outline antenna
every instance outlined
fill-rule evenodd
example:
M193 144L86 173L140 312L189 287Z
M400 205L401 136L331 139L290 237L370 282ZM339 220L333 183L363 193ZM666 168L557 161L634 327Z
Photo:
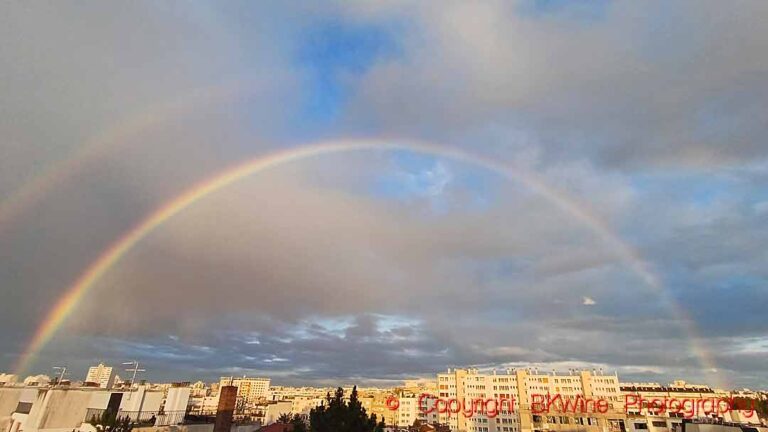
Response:
M133 391L133 387L135 382L136 376L138 372L146 372L146 369L139 369L139 362L135 360L130 361L122 363L124 365L130 365L134 367L125 369L128 372L132 372L131 387L128 396L129 400Z
M67 370L67 366L54 366L52 369L56 370L57 372L60 371L59 376L57 379L56 383L53 385L61 385L61 381L62 382Z

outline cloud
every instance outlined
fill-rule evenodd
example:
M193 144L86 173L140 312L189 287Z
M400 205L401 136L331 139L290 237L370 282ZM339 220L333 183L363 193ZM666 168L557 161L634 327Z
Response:
M385 151L325 156L263 172L205 198L152 232L103 276L34 366L42 370L63 358L76 371L95 361L147 360L152 380L214 378L221 374L260 373L285 383L387 382L463 365L541 364L542 368L595 367L618 371L625 379L713 379L689 348L691 326L713 354L720 375L735 385L767 385L763 371L767 266L765 106L764 2L746 2L724 9L713 2L610 2L601 6L537 8L529 2L445 3L442 7L392 2L270 7L200 4L181 10L144 2L63 10L57 5L7 5L0 31L5 40L0 89L0 200L55 162L68 158L90 137L175 101L194 100L188 109L131 132L68 175L26 213L0 232L0 369L9 369L50 307L92 261L151 212L199 181L247 158L301 142L337 136L404 136L462 148L534 170L596 215L640 257L662 286L652 290L600 237L523 186L462 162ZM224 88L225 97L196 98ZM684 323L679 307L693 318Z
M596 19L584 22L568 14L568 8L545 11L533 16L521 12L521 2L487 2L479 5L448 1L439 8L406 6L388 11L393 16L411 15L410 32L402 37L405 60L394 60L376 65L361 80L349 113L352 120L375 124L382 130L439 137L486 150L487 144L477 142L473 133L492 128L508 131L499 145L512 150L521 132L531 137L546 158L587 157L599 163L636 169L661 165L716 166L767 157L764 144L766 107L765 81L759 72L768 69L768 61L762 53L768 35L759 22L766 13L765 4L756 0L723 10L719 2L686 1L671 5L661 2L611 2Z

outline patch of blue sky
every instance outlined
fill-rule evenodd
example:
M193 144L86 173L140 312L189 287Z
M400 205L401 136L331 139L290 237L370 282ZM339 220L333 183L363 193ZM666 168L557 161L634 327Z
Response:
M481 168L470 167L464 164L438 157L420 154L404 150L392 152L390 159L390 169L375 177L369 189L371 195L378 198L402 201L410 201L420 199L431 199L435 212L442 213L452 210L450 202L446 197L448 192L462 192L471 199L460 201L464 210L485 210L490 206L499 186L499 182L506 182L502 178Z
M329 124L338 118L351 91L349 83L345 81L364 74L377 62L401 57L403 53L397 37L399 32L396 24L384 23L380 25L351 23L338 20L330 20L315 25L300 34L295 60L298 67L306 71L308 82L303 110L300 114L300 122L316 127Z
M723 176L712 175L711 173L694 174L690 173L657 173L636 175L631 178L631 183L636 191L643 195L655 197L664 196L674 199L679 202L704 207L709 206L721 198L731 199L738 197L743 185L736 185L733 180Z
M406 327L415 327L420 324L420 320L415 319L400 315L386 315L376 314L377 322L377 329L382 332L387 332Z

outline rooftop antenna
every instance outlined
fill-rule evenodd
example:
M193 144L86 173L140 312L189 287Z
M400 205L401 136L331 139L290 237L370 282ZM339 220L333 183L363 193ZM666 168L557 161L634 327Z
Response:
M134 367L125 369L128 372L132 372L131 387L128 396L129 400L133 391L133 387L135 383L136 376L138 372L146 372L146 369L139 369L139 362L135 360L131 361L122 363L124 365L129 365Z
M67 370L67 366L54 366L52 369L56 370L59 374L59 375L55 384L54 383L54 387L57 385L61 385L61 381L62 382Z

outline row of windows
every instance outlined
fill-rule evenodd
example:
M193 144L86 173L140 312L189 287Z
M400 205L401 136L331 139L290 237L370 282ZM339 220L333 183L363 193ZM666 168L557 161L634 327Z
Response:
M550 424L574 424L586 426L593 426L598 424L598 419L593 417L582 417L550 416L546 416L546 422ZM544 418L543 416L533 415L531 420L535 423L539 423L543 422Z
M598 387L593 389L596 392L601 392L599 391L611 393L616 393L618 392L618 388L616 387Z

